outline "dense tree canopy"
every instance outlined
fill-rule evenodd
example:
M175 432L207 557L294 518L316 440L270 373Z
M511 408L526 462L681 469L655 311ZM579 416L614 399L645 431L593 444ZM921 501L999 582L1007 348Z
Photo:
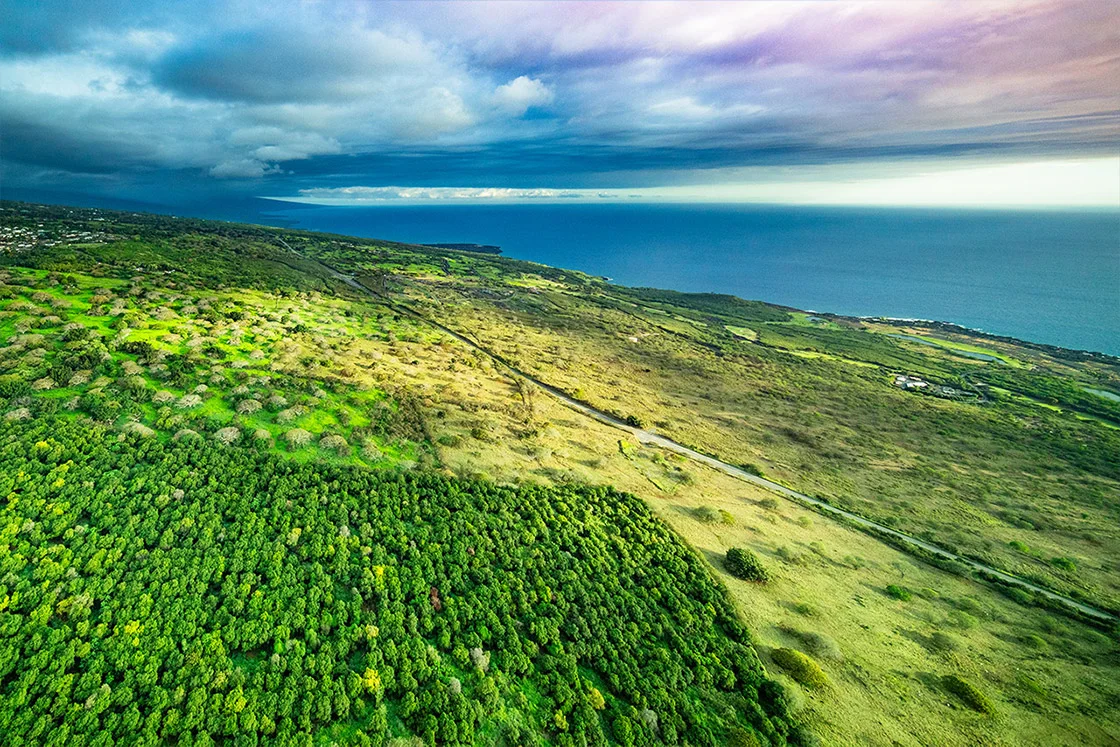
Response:
M0 731L25 743L59 744L269 742L381 743L394 736L416 735L433 744L723 744L731 730L747 730L764 743L797 742L780 687L766 679L747 632L700 560L637 499L606 488L511 488L423 473L396 473L330 464L299 464L270 454L199 438L168 442L117 433L85 420L41 419L0 423Z

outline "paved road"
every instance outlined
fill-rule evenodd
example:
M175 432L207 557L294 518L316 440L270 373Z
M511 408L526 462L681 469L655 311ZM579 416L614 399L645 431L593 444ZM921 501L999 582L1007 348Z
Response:
M326 264L318 262L331 276L399 311L437 328L498 362L514 375L532 382L571 408L590 418L629 433L641 443L656 446L679 454L729 475L746 481L800 503L811 506L821 512L842 518L861 527L889 536L901 542L993 576L1004 582L1042 595L1098 620L1114 622L1118 619L1115 615L977 561L956 554L930 543L779 484L676 442L664 436L628 424L620 419L573 398L561 390L513 366L478 342L405 306L382 297L350 276L340 272ZM297 254L287 243L279 239L289 250Z

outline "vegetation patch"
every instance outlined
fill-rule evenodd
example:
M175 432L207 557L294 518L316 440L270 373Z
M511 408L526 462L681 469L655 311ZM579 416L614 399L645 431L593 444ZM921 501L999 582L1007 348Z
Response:
M828 685L828 680L827 676L817 663L809 656L795 649L785 648L775 648L770 653L771 659L785 672L796 681L804 686L816 689L822 688Z
M949 692L956 696L966 705L976 711L988 715L996 714L996 709L988 699L978 688L968 681L957 675L946 675L941 679L942 686Z
M762 583L768 582L771 578L770 574L754 552L746 548L730 548L725 555L724 565L731 575L744 580Z
M127 742L261 740L304 745L314 734L347 732L357 741L419 736L428 744L472 744L488 733L514 744L603 742L722 745L733 728L763 736L763 744L783 744L796 733L726 597L690 551L638 499L603 488L504 488L425 473L390 473L329 463L305 464L207 438L168 443L138 435L123 440L88 420L45 419L7 424L0 439L0 494L7 496L1 531L8 551L0 556L0 620L7 637L0 651L0 720L16 742Z
M885 593L890 597L902 601L910 601L913 597L911 590L903 586L892 584L885 587Z

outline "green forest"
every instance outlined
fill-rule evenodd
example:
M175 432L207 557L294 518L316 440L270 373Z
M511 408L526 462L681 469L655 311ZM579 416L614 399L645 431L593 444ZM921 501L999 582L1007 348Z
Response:
M725 744L732 734L747 744L798 744L780 685L766 678L747 633L703 563L636 498L605 488L504 487L424 473L384 472L342 465L296 463L273 455L198 439L168 445L136 435L121 438L87 420L41 418L31 423L7 423L0 438L0 494L5 495L0 548L0 729L22 741L58 745L133 743L319 743L339 739L358 744L383 744L392 736L414 735L440 744Z

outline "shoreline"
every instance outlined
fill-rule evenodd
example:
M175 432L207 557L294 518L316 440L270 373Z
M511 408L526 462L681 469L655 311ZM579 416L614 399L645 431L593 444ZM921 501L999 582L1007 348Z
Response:
M946 320L915 317L899 317L873 314L855 315L801 308L756 298L747 298L735 294L716 291L682 291L676 289L642 285L629 286L614 281L610 277L586 271L514 257L499 250L495 253L474 251L456 246L491 247L487 245L464 242L456 245L415 243L378 237L367 237L309 228L293 227L288 220L279 221L289 225L278 225L221 219L195 217L177 214L47 203L39 203L0 199L0 208L24 206L38 206L95 211L128 215L143 215L169 217L239 226L250 226L273 231L278 230L313 234L389 246L393 245L415 247L434 252L461 252L469 254L484 254L503 261L524 263L582 275L594 281L635 289L648 288L696 296L709 295L730 297L759 303L785 310L856 322L879 322L891 324L901 323L949 333L963 334L1029 348L1063 359L1088 360L1120 365L1120 354L1034 341L1010 335L995 333Z

